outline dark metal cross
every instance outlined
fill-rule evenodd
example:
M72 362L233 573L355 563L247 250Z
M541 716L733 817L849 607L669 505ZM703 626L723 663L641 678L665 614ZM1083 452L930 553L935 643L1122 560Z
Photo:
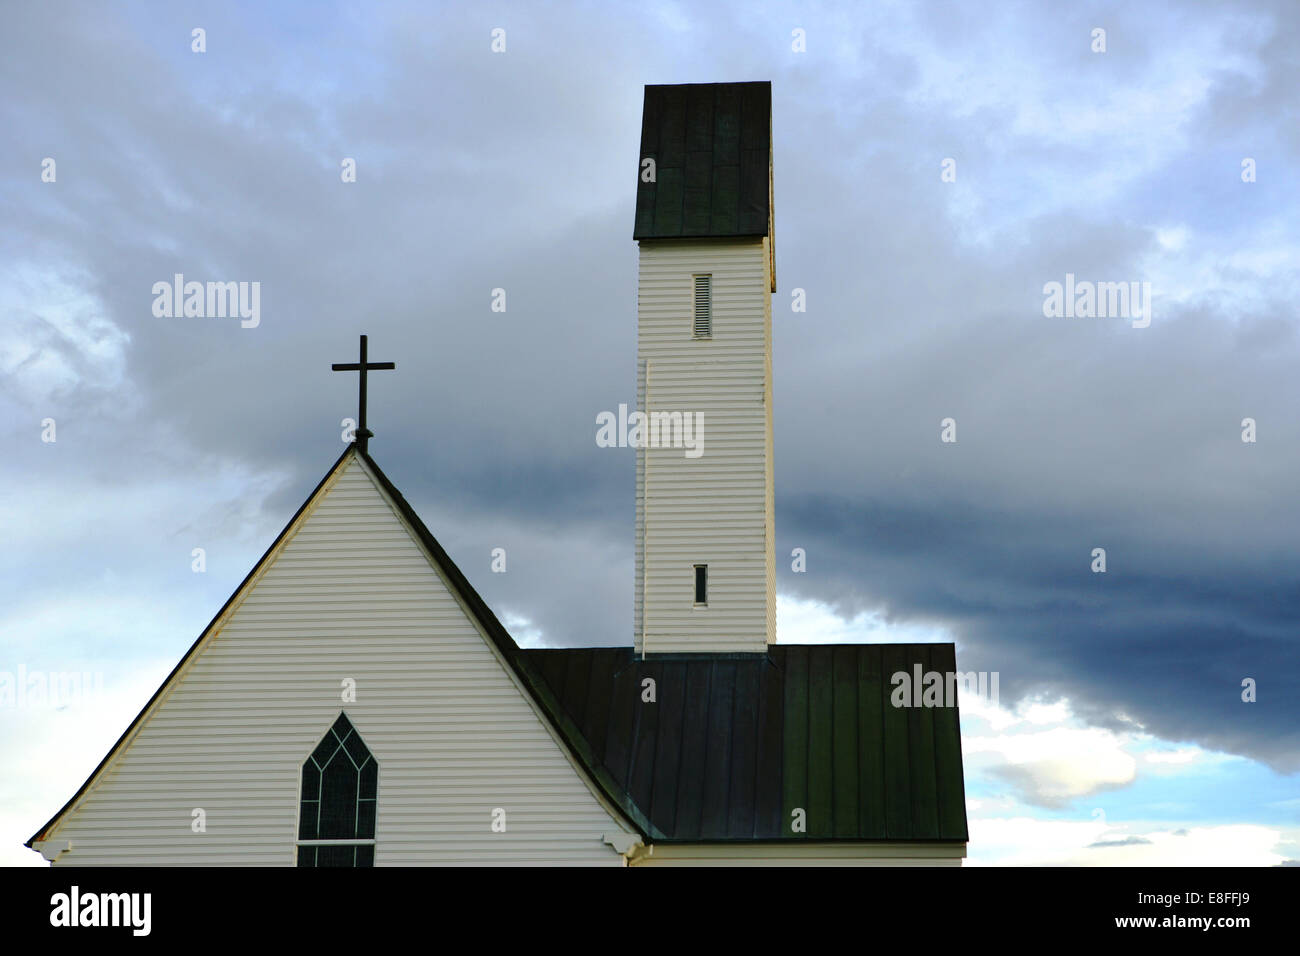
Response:
M367 362L367 336L363 334L360 338L360 361L356 363L332 363L332 371L359 371L359 414L357 427L354 433L354 441L360 451L368 452L368 438L374 435L366 428L367 370L395 370L395 363L391 362L373 363Z

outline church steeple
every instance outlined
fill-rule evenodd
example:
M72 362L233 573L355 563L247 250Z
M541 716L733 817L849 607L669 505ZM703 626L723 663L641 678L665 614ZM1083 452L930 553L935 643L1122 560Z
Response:
M746 82L645 86L634 240L696 238L766 238L771 292L775 292L773 173L772 172L771 82Z
M775 638L775 558L772 467L771 292L775 291L770 82L647 86L645 90L634 238L639 244L638 323L638 408L646 413L647 433L638 453L634 641L641 652L762 652ZM676 439L684 433L697 447L684 449Z

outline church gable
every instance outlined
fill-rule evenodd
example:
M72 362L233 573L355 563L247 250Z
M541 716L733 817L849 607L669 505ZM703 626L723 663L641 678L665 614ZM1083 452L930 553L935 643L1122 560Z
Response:
M389 484L366 454L349 450L77 797L38 835L63 864L295 865L305 798L304 764L344 714L378 767L373 852L376 866L450 862L619 864L623 861L601 838L623 828L592 790L529 697L462 590L469 586L440 551L456 582L426 546L427 529L411 527L404 502L393 502Z

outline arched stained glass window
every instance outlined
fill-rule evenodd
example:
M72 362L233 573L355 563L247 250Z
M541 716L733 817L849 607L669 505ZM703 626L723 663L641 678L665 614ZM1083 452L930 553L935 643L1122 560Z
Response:
M303 765L298 846L298 865L304 867L373 867L377 797L377 763L345 714L341 715Z

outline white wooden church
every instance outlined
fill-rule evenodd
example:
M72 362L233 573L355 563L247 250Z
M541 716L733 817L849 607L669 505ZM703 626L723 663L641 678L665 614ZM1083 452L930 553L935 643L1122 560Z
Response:
M770 294L775 291L770 83L654 85L645 90L634 238L639 243L638 408L702 415L708 424L706 450L694 458L668 442L637 449L634 634L630 647L521 650L370 455L364 408L364 345L360 364L363 412L358 434L82 787L26 844L54 865L194 865L355 866L454 864L961 864L967 831L957 708L891 706L891 674L956 670L952 644L794 645L776 643Z

